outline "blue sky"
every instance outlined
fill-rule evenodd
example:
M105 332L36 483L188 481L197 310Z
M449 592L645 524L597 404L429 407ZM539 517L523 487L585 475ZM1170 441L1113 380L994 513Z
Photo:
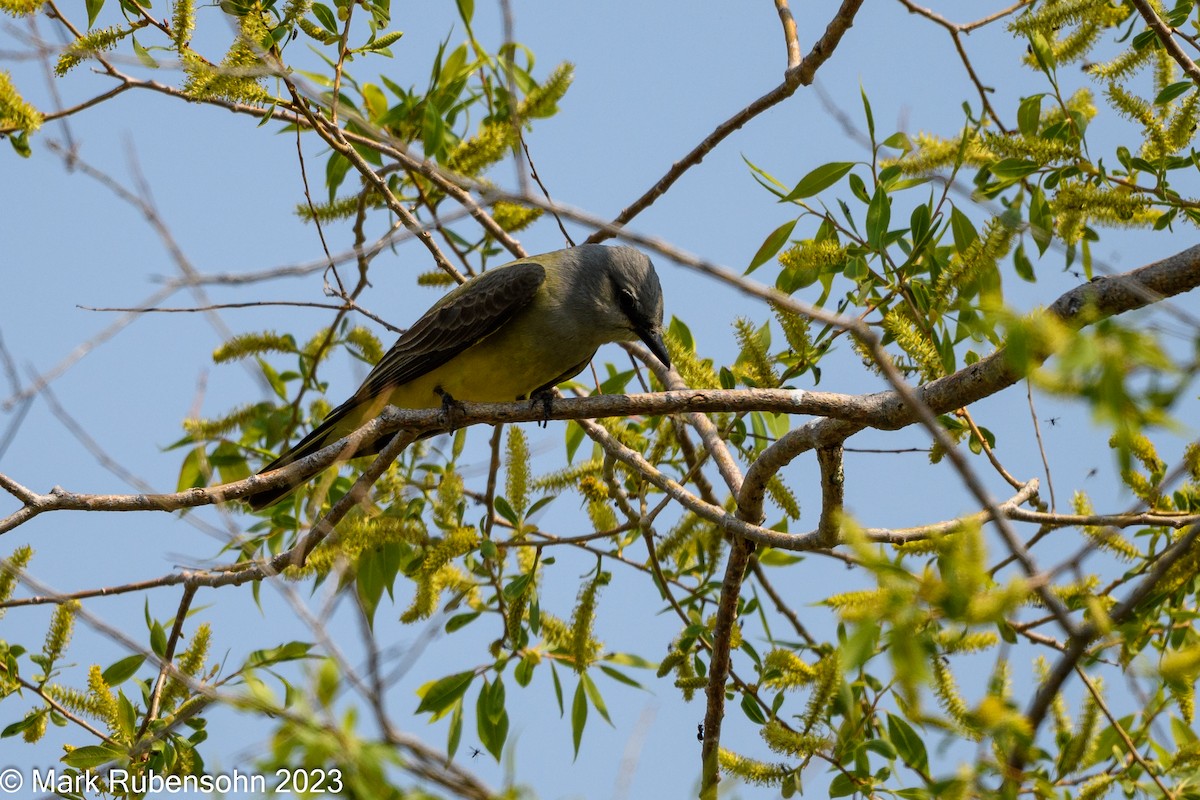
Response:
M786 58L778 19L771 3L648 4L622 1L600 4L515 2L516 38L535 52L540 77L563 59L576 64L576 80L557 117L538 123L528 140L539 171L555 198L607 218L616 214L721 121L779 82ZM293 136L245 117L148 92L129 92L72 118L68 126L82 158L129 186L134 162L152 189L159 214L196 270L202 273L251 272L320 258L319 239L292 211L303 198ZM136 211L48 151L43 140L64 138L63 127L53 123L33 139L33 159L0 154L0 181L9 199L0 215L0 334L24 382L49 370L120 317L80 307L137 306L177 271L161 241ZM50 385L59 404L117 461L161 491L173 490L182 452L163 449L182 435L180 420L264 398L263 389L240 367L211 365L220 337L200 314L147 314L82 358ZM701 700L685 705L668 682L642 675L653 691L640 692L602 680L616 729L591 717L580 759L572 763L569 722L558 718L544 673L528 690L509 689L517 782L533 786L541 798L685 797L696 781ZM868 158L823 107L813 89L805 88L731 137L631 226L740 271L767 234L790 215L752 180L743 156L790 184L822 162ZM870 97L882 139L894 130L953 132L962 124L962 101L978 101L944 33L893 4L869 3L819 76L820 88L861 125L860 89ZM3 538L0 555L27 541L37 550L31 573L57 590L121 584L214 559L219 543L172 515L47 513ZM903 526L972 510L968 501L944 499L951 472L916 455L847 456L849 502L866 525ZM0 471L39 491L55 485L90 494L131 489L97 462L40 398L33 401L0 463ZM215 622L214 657L239 663L248 642L313 638L288 605L288 590L319 608L326 588L264 589L260 611L245 588L200 592L196 618ZM702 354L728 360L736 351L730 324L738 314L762 316L755 303L659 258L668 312L689 322ZM393 26L405 32L392 60L366 59L351 65L360 81L384 72L401 83L423 84L438 41L462 39L451 5L395 1ZM603 598L599 633L609 647L653 658L677 630L650 586L631 583ZM411 275L432 268L421 247L406 242L376 262L364 305L400 327L415 319L437 296L433 289L411 289ZM486 631L435 638L392 697L406 729L443 747L445 729L407 718L420 682L485 661ZM1083 410L1044 402L1040 416L1067 415L1070 422L1044 429L1062 486L1082 485L1087 470L1112 463ZM996 25L966 38L1000 106L1039 88L1032 73L1014 64L1024 46ZM1020 438L1008 465L1021 475L1041 475L1022 390L980 404L989 426ZM281 306L221 312L232 332L279 328L303 338L328 320L327 312ZM1097 255L1116 269L1128 269L1191 244L1190 235L1148 237L1107 234ZM89 602L89 610L140 638L143 601L160 620L173 615L179 592L172 590ZM850 578L818 556L798 565L780 584L800 610ZM0 31L0 64L35 105L52 109L40 65L11 57L25 28L18 20ZM212 288L212 301L323 300L320 274L244 288ZM221 739L209 766L234 765L263 746L263 733L222 712L211 723ZM1048 302L1075 283L1049 255L1035 287L1019 287L1015 303ZM4 638L38 644L49 612L23 610L6 616ZM882 387L850 358L842 371L826 371L821 389L864 392ZM39 748L0 742L0 760L49 766L59 755L53 735ZM67 106L110 87L84 65L58 87ZM802 43L807 47L825 26L835 2L796 4ZM381 608L382 641L404 647L423 635L394 621L409 599L399 589L396 609ZM81 625L72 655L108 663L123 652ZM819 501L812 463L788 469L811 523ZM542 469L552 469L563 428L528 429ZM531 253L563 246L556 226L546 220L520 237ZM924 447L924 436L910 432L860 436L859 447ZM758 748L758 735L732 706L726 745ZM546 599L568 614L577 587L564 564ZM493 45L499 41L499 8L479 2L476 34ZM494 786L502 783L505 769L484 756L463 762ZM357 386L358 365L344 363L334 381L334 401ZM319 185L324 150L310 136L304 146L311 181ZM235 529L248 520L204 511L196 515ZM571 526L569 500L542 526ZM339 607L330 629L352 629L353 619ZM1117 490L1103 474L1087 486L1102 495ZM195 298L179 292L165 305L194 306ZM491 177L512 186L512 169L501 166ZM349 238L334 227L332 250L345 248ZM49 21L40 18L37 30L54 42ZM69 4L66 13L82 18L82 4ZM771 796L742 787L738 797ZM0 431L16 417L0 413ZM629 771L627 794L615 788ZM0 516L15 507L3 496Z

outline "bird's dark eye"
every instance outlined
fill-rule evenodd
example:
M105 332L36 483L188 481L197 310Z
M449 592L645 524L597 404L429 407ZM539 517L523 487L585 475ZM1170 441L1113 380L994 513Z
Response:
M632 318L636 309L637 305L634 293L630 289L624 288L620 288L617 293L617 298L618 304L624 314Z

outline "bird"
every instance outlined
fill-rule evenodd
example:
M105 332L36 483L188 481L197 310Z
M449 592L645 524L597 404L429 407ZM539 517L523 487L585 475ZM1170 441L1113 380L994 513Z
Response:
M640 340L668 369L671 363L663 338L663 296L658 276L649 257L633 247L586 244L516 260L484 271L448 292L398 338L349 399L329 412L322 423L259 472L259 476L283 468L347 436L377 416L388 405L409 409L447 407L457 402L507 402L538 397L584 370L601 344ZM243 497L254 511L269 507L315 476L319 470L294 476L283 485L263 489ZM360 442L338 460L380 453L394 433Z

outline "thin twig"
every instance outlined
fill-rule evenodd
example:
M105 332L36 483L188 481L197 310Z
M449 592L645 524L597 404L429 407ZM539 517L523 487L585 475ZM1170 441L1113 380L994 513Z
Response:
M1117 718L1113 715L1099 690L1083 669L1076 665L1075 672L1088 690L1097 706L1108 720L1110 724L1120 737L1125 745L1129 756L1142 767L1146 775L1150 776L1166 800L1174 800L1175 796L1162 782L1155 769L1146 761Z

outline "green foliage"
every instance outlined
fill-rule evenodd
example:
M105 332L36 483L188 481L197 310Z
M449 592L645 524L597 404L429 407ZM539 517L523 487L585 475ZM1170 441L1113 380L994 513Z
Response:
M21 545L16 548L9 557L0 560L0 603L4 603L11 599L19 577L31 560L34 552L30 545ZM7 609L0 607L0 617L2 617Z
M611 575L606 572L598 572L596 576L581 589L571 617L570 628L570 652L574 669L582 674L598 659L603 645L594 638L594 628L597 596L600 588L611 580Z
M721 511L742 520L746 497L727 485L686 416L599 420L604 429L700 502L681 510L636 468L587 443L579 425L565 426L567 465L536 477L524 429L510 426L502 459L478 482L465 433L412 445L376 484L374 494L314 543L313 527L361 473L362 462L333 467L286 503L253 517L227 549L222 581L303 541L313 549L281 572L286 579L348 599L370 627L393 618L480 645L476 654L438 664L418 691L417 714L447 726L446 758L418 756L358 721L386 706L368 687L378 665L351 680L333 646L288 643L256 652L242 664L209 662L230 645L204 623L184 636L161 685L141 652L102 667L66 658L76 604L56 605L41 649L0 641L0 697L25 693L3 735L37 742L63 723L76 735L63 763L81 769L124 758L139 744L137 767L177 775L203 772L204 707L224 702L273 726L264 768L337 765L350 796L424 797L395 785L398 769L470 769L461 752L465 733L499 761L519 718L519 692L553 692L578 757L588 721L609 718L600 676L637 688L624 668L651 668L686 701L705 701L718 636L733 650L725 707L758 725L761 737L736 744L775 752L789 763L771 764L721 748L717 759L726 775L794 795L817 766L830 769L828 795L914 798L1099 797L1119 786L1127 796L1155 795L1154 777L1183 798L1200 757L1194 725L1194 685L1200 675L1196 598L1200 553L1187 552L1159 576L1155 565L1200 510L1200 443L1178 448L1177 406L1194 394L1195 354L1140 321L1101 320L1084 304L1068 324L1012 292L1046 288L1034 304L1097 275L1093 252L1108 226L1165 231L1200 219L1191 181L1200 94L1130 3L1113 0L1035 0L996 17L1017 39L1015 60L1036 70L1030 95L1014 98L999 73L971 76L980 90L946 131L882 136L864 91L862 121L870 152L849 144L827 164L806 164L784 182L748 162L753 178L784 207L743 242L751 280L871 327L909 382L971 379L962 369L1003 348L1003 366L1111 434L1116 475L1156 525L1111 524L1113 498L1074 488L1073 513L1107 520L1054 519L1048 498L1033 496L1025 541L1041 565L1051 560L1043 535L1072 559L1030 573L1014 561L1016 548L975 519L893 533L863 530L842 508L831 554L758 547L736 594L736 622L726 631L715 626L731 533L720 524ZM519 42L489 46L475 35L473 2L459 2L463 40L444 39L424 72L370 71L407 43L386 1L198 4L176 0L166 23L121 5L128 18L109 28L91 26L104 4L92 0L86 30L61 53L59 74L114 48L152 70L157 51L184 65L174 90L203 105L253 104L296 120L303 143L330 145L324 170L305 167L319 201L296 202L297 214L357 257L335 283L358 301L406 211L464 273L508 260L500 240L470 217L486 213L506 233L546 224L542 209L489 195L488 172L522 152L526 130L561 111L574 71L567 62L544 74ZM180 489L244 478L327 413L346 387L326 387L326 364L376 364L385 350L377 334L342 309L305 342L279 332L239 333L214 351L215 363L249 362L275 394L271 401L238 405L183 424ZM789 387L802 391L858 357L879 368L853 334L778 306L734 323L735 356L705 352L683 320L672 319L666 340L674 367L692 390ZM601 588L630 576L644 580L679 627L657 666L633 654L606 653L598 638ZM710 415L739 470L808 419L761 411ZM939 423L977 471L1024 444L992 433L985 418L1005 409L939 409ZM1087 691L1053 693L1043 721L1027 717L1030 699L1072 647L1046 607L1057 603L1089 636L1077 665ZM785 536L815 493L779 464L754 489L776 506L775 532ZM42 119L0 71L0 126L21 150ZM1098 674L1136 671L1145 706L1110 720ZM846 589L818 596L806 576L829 556L847 567ZM0 567L0 603L9 601L33 551L21 547ZM596 365L603 394L631 391L638 380L624 365ZM1185 3L1154 7L1171 30L1192 36L1199 16ZM173 622L147 613L146 650L164 659ZM212 24L235 25L234 41L210 57L192 46L215 41ZM538 513L550 503L588 517L554 530ZM451 275L410 264L416 285L449 288ZM1154 575L1135 612L1118 619L1119 600ZM805 431L849 430L864 420L835 414ZM294 47L313 47L326 67L300 72ZM1119 119L1127 126L1117 145L1092 132ZM25 0L2 0L11 15L36 12ZM889 509L867 508L873 524L890 524ZM1028 761L1016 778L1008 762L1020 750ZM1050 654L1027 675L1027 652ZM929 460L946 460L948 446L938 441ZM542 607L574 594L572 609ZM320 142L304 112L323 122ZM102 739L63 714L89 721ZM976 754L959 768L954 752Z
M16 89L12 82L10 73L5 70L0 70L0 127L12 128L25 133L31 133L37 130L42 123L42 114L23 99Z
M28 16L35 13L41 9L43 5L42 0L3 0L0 3L0 11L14 17Z
M237 16L238 33L233 43L219 65L213 66L189 49L182 52L184 70L188 77L182 91L189 97L196 100L223 100L254 105L266 105L272 98L263 84L263 78L271 71L262 57L262 43L269 38L269 29L262 13L252 10Z
M61 54L55 67L55 72L60 78L88 58L105 51L113 49L121 40L135 32L133 27L114 26L88 32L67 47Z

